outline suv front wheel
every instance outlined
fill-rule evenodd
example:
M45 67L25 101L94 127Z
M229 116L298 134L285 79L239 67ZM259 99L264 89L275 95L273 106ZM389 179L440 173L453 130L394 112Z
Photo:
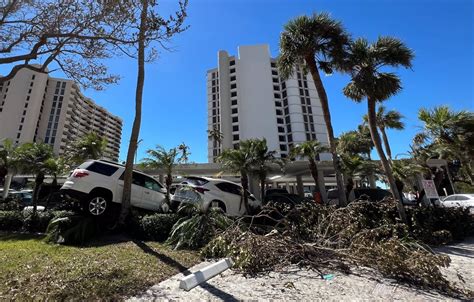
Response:
M85 209L88 213L89 214L95 216L100 216L104 214L108 209L109 205L109 202L105 197L101 196L93 196L92 198L87 201L85 205Z

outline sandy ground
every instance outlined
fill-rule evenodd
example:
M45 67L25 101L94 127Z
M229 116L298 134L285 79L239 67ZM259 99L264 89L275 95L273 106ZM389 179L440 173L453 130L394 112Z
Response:
M361 270L349 275L335 272L331 280L323 280L319 274L313 271L294 267L290 267L278 272L274 272L255 278L248 278L230 269L188 292L179 289L179 281L182 277L207 265L209 263L202 263L184 272L179 274L152 287L140 296L131 298L130 301L166 300L171 301L238 301L242 300L275 301L279 300L294 301L316 301L320 300L361 301L451 301L452 299L433 292L422 291L408 286L398 284L392 280L374 277ZM460 286L474 290L474 237L462 243L436 249L437 252L448 254L452 260L450 267L444 271L450 281L455 282Z

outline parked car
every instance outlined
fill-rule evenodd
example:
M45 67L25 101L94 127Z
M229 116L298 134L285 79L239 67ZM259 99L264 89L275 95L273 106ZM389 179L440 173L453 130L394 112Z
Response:
M230 216L241 216L245 214L245 208L241 199L242 186L236 183L227 180L202 177L188 177L178 185L174 195L171 200L171 208L176 209L182 203L195 203L200 205L205 212L211 207L216 207L221 209ZM260 207L262 202L258 200L248 191L249 199L249 206L254 209Z
M121 203L124 183L123 178L124 176L125 166L116 163L103 160L90 160L85 162L72 172L59 191L63 194L79 201L86 212L94 216L99 216L103 215L112 208L113 204ZM161 183L160 183L147 174L134 170L132 183L131 202L132 206L148 210L156 211L160 211L166 197L165 195L166 191Z
M474 215L474 194L456 194L445 197L440 203L442 207L458 207L465 208L469 209L470 213Z
M354 188L349 197L349 202L357 199L373 201L380 201L387 197L391 196L390 191L378 188ZM338 188L328 190L328 200L329 204L339 204L338 195Z
M32 199L32 190L23 190L21 191L13 191L9 192L8 196L15 198L17 198L21 201L23 205L28 206L26 205L31 205Z

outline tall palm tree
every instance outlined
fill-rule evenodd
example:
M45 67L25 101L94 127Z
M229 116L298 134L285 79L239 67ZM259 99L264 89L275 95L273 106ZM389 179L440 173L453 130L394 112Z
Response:
M316 160L319 154L329 151L327 147L322 145L319 141L314 140L312 141L307 141L297 145L290 150L290 158L294 159L298 157L302 157L307 159L309 163L310 172L312 176L315 183L315 186L319 189L323 202L327 204L327 193L324 186L321 183L321 186L319 185L318 178L319 173ZM345 199L346 197L345 193L344 195Z
M403 130L404 128L404 124L401 120L404 116L396 110L392 110L386 111L385 106L379 105L377 110L376 117L376 123L379 130L382 135L384 145L387 156L390 161L392 160L392 155L388 137L386 133L386 129L390 129ZM363 119L366 124L368 121L368 116L364 115Z
M250 212L248 201L249 178L247 177L252 170L255 164L255 157L253 148L254 148L252 140L245 140L240 142L238 149L227 149L222 152L217 159L218 162L222 163L224 169L234 173L238 173L240 174L242 189L242 201L244 206L247 213L251 213Z
M254 157L253 167L252 168L252 173L255 173L259 178L261 194L260 198L262 199L264 198L266 179L268 172L270 168L269 164L275 163L279 164L281 168L284 163L282 160L279 160L275 157L276 151L269 151L267 144L266 139L253 139L252 142L252 153Z
M399 40L391 37L379 37L375 43L370 44L366 39L360 38L351 43L345 63L338 67L346 70L351 76L351 81L343 90L344 94L356 102L360 102L365 98L367 99L368 113L368 125L375 148L378 154L389 183L392 193L397 202L399 214L401 219L406 223L406 216L401 197L396 185L389 162L382 148L381 140L377 128L376 103L386 100L397 93L401 90L401 82L396 74L384 71L386 67L396 67L400 66L410 68L414 56L412 51Z
M334 20L326 13L320 13L309 17L305 16L298 17L290 21L284 26L284 30L280 37L280 55L278 59L278 65L280 73L283 78L289 78L298 66L302 66L304 70L309 70L313 79L320 100L327 131L330 150L332 157L336 174L336 179L339 192L339 201L343 206L347 203L341 171L340 171L339 159L336 152L336 145L329 107L328 98L320 76L319 69L323 70L326 73L332 73L334 66L340 61L344 54L344 50L350 39L340 22Z
M55 169L56 164L54 158L53 151L50 145L42 143L25 143L16 148L16 159L18 163L19 170L25 173L31 173L35 175L35 182L32 199L33 211L33 215L35 215L36 211L39 193L44 181L45 176Z
M166 201L169 205L170 199L170 191L172 183L173 171L176 165L187 162L188 151L188 147L182 144L177 148L172 148L167 150L161 146L156 146L156 149L150 149L146 151L149 157L143 159L141 165L146 168L150 169L163 169L166 174L165 186L166 184Z

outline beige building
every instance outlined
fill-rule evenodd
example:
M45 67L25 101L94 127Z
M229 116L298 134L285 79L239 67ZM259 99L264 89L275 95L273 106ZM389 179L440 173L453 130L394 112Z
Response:
M27 69L22 69L12 80L0 85L0 139L8 138L12 139L14 143L19 144L26 142L42 142L52 145L55 155L64 153L70 143L90 132L94 132L107 139L105 157L114 161L118 160L122 128L122 120L118 117L113 115L82 94L79 87L74 81L49 77L47 74L40 73Z
M277 151L281 157L287 157L291 148L299 143L316 139L324 144L328 143L325 123L318 94L310 75L303 73L301 69L296 70L293 76L286 80L280 77L275 58L271 57L268 45L239 46L237 56L231 56L225 51L219 51L217 58L218 67L207 71L208 130L218 129L222 134L222 142L215 141L211 136L208 140L208 162L213 163L222 150L237 147L240 141L255 138L266 138L269 149ZM320 154L321 160L331 160L330 154Z

